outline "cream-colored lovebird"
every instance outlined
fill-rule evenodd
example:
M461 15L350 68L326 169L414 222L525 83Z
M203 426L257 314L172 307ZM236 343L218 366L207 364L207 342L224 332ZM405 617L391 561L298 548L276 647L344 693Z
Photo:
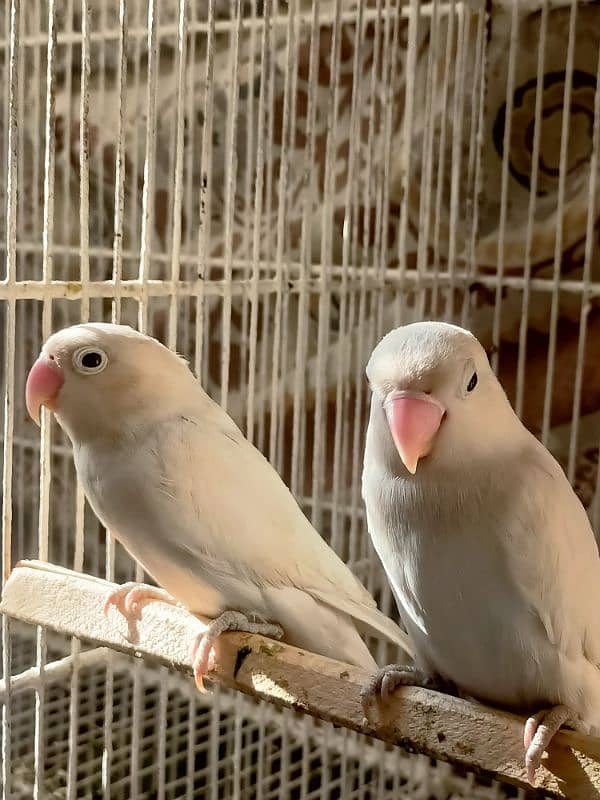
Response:
M415 651L416 669L392 665L379 672L364 692L365 706L402 684L454 684L463 695L532 715L524 728L527 771L532 783L544 750L562 723L582 728L595 735L600 734L600 556L586 513L554 458L518 420L477 339L466 330L444 323L424 322L403 326L386 335L373 352L366 369L372 395L363 474L363 491L370 534L387 574Z
M89 502L99 519L164 590L127 583L106 600L128 614L136 613L141 602L153 598L176 601L192 612L215 620L197 646L194 671L200 688L214 640L225 630L243 630L273 636L305 649L372 670L376 665L357 630L374 630L400 646L407 647L407 636L377 609L374 599L309 523L280 477L259 451L248 442L228 415L205 393L184 360L157 341L128 327L109 324L82 324L65 329L49 337L27 379L26 400L30 415L37 421L42 404L52 410L72 442L76 468Z

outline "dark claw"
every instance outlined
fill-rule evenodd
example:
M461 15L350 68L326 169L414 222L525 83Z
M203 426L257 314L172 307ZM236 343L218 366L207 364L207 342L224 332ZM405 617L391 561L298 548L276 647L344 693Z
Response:
M361 688L360 694L364 712L368 717L368 713L374 702L387 702L399 686L417 686L442 693L454 695L458 694L455 685L437 675L431 675L415 667L407 665L389 665L376 672L367 684Z

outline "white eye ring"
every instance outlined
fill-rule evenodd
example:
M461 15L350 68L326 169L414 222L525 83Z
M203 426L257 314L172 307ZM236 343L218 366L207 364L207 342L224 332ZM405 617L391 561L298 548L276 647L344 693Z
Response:
M89 346L78 349L73 355L73 364L75 369L82 374L89 375L97 374L103 371L108 364L108 358L105 352L99 347ZM94 361L97 359L87 359L88 365L84 364L84 360L88 355L99 356L101 360L93 365L89 361Z

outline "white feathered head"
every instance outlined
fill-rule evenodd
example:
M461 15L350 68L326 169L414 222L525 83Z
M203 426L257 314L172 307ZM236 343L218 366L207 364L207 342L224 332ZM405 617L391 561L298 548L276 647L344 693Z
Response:
M200 388L185 361L158 341L142 334L127 326L102 323L88 323L65 328L49 337L29 374L26 389L26 404L31 417L39 424L40 408L45 405L54 412L60 424L72 438L84 438L96 431L110 432L125 422L132 424L147 422L159 416L167 415L171 406L175 407L192 387Z
M504 392L492 370L485 351L476 338L467 330L447 323L428 321L406 325L388 333L375 348L369 360L366 372L373 395L372 421L387 420L379 428L395 447L405 468L414 475L420 460L430 456L429 461L444 461L449 465L464 451L473 454L473 448L489 449L506 427L506 421L516 419Z

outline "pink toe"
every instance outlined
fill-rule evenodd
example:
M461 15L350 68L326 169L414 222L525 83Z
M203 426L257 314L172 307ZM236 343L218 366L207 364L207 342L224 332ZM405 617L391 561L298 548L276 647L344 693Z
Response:
M536 786L536 778L535 778L537 770L537 765L530 764L532 765L527 765L527 774L528 780L531 786L534 787Z
M207 641L206 637L204 637L200 640L196 655L196 657L199 663L202 663L204 671L206 669L209 655L212 648L212 644Z
M540 761L539 757L532 753L530 753L528 748L525 759L525 763L527 774L527 778L529 782L532 786L536 786L535 777L537 770L540 765Z
M138 607L138 603L136 601L135 597L132 597L130 592L126 597L124 604L125 610L128 615L135 615Z
M106 599L103 606L103 612L105 616L107 615L109 610L111 606L116 605L118 600L117 596L112 592Z
M205 693L206 691L203 680L205 674L209 668L209 658L211 649L211 645L207 641L205 635L197 638L194 644L192 657L195 682L197 687L200 692Z
M197 689L201 693L207 693L205 688L203 679L204 677L203 672L199 669L194 669L194 677Z
M538 727L538 722L534 717L530 717L527 721L524 728L524 734L523 738L524 744L525 749L528 750L534 737Z

